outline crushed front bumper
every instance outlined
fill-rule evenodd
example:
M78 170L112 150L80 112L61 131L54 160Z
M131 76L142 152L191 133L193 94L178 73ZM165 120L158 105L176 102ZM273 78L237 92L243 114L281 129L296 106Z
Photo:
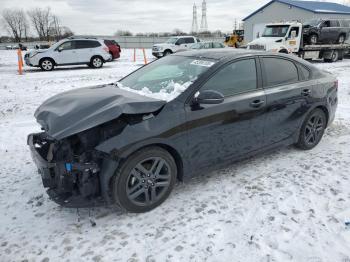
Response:
M53 161L53 152L56 142L47 137L46 133L38 133L28 135L27 143L30 149L32 158L36 165L41 176L44 188L48 188L47 193L52 200L60 205L67 207L86 207L97 206L105 203L100 195L99 176L99 165L93 162L85 163L70 161Z

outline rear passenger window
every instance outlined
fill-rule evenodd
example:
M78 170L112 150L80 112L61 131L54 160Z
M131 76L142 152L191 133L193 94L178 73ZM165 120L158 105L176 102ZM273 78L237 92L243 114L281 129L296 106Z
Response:
M339 22L336 20L331 20L330 23L330 27L339 27Z
M247 59L232 63L226 66L222 69L218 71L215 75L206 82L201 89L201 91L208 90L212 90L217 91L221 93L226 97L245 92L256 90L257 86L257 81L255 59Z
M301 79L302 80L308 80L310 77L310 72L307 68L300 64L298 64L299 71Z
M299 80L298 77L298 72L296 67L294 63L288 60L279 58L274 58L264 57L266 58L262 58L262 59L264 66L265 74L264 86L268 87L273 86L291 83L297 82Z
M76 48L79 49L90 48L94 48L102 45L97 41L85 40L77 40L76 43Z

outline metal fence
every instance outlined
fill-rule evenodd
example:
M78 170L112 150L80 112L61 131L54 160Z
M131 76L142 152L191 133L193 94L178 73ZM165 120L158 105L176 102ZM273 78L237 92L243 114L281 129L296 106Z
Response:
M114 40L120 44L122 48L152 48L153 45L157 43L164 43L170 37L142 37L128 36L124 37L120 36L95 36L93 37L104 39ZM222 42L224 41L224 37L199 37L201 41L213 41ZM53 43L43 42L38 41L36 42L30 42L24 43L22 44L26 46L30 49L34 48L35 45L46 44L51 44ZM6 49L7 46L15 46L18 44L14 43L0 43L0 49Z

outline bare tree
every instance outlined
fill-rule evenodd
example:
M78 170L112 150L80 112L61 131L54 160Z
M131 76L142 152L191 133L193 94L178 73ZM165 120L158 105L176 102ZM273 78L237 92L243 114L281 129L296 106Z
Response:
M50 39L50 26L52 22L52 16L51 9L48 7L44 9L40 8L36 8L29 11L28 10L28 15L35 30L40 40L44 40L49 41Z
M15 39L16 42L21 42L21 41L23 37L27 37L28 29L29 29L27 20L24 11L20 9L5 9L2 13L2 15L4 22L5 29L10 33L12 34Z
M52 15L50 27L49 32L50 36L51 36L57 41L59 41L61 39L62 35L62 27L60 26L60 22L58 17L56 15Z

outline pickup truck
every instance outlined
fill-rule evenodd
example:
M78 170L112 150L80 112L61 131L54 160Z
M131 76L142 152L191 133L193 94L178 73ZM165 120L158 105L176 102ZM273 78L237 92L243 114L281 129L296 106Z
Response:
M335 62L343 59L344 55L348 53L350 49L350 45L348 43L326 44L311 44L313 45L306 44L303 38L303 24L299 22L284 22L282 23L270 23L265 26L264 32L260 38L258 38L247 44L247 49L267 51L283 53L290 53L295 54L302 58L309 60L316 59L322 59L326 62Z
M201 41L197 38L193 36L175 36L170 38L164 43L156 44L155 44L152 49L152 55L158 58L177 52L179 50L189 49L190 46L195 43L199 42Z

